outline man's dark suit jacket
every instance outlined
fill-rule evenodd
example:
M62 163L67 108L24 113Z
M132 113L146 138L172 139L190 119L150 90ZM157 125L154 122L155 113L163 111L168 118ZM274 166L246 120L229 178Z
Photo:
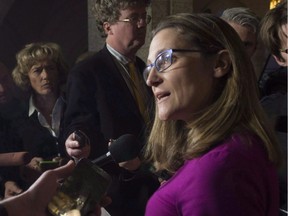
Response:
M64 118L64 141L74 130L79 129L89 136L91 147L90 159L94 159L108 152L108 148L107 144L109 139L116 139L122 135L127 134L134 134L144 145L145 135L145 123L139 111L136 103L112 56L106 46L93 56L77 64L72 70L69 75L67 85L67 106ZM119 177L112 183L109 195L112 197L112 203L108 211L110 210L111 215L143 215L145 206L146 198L139 194L141 190L145 193L151 195L158 185L156 183L154 178L141 175L143 178L137 178L129 182L119 181ZM142 60L137 57L136 63L140 72L144 70L145 64ZM144 191L142 187L147 187ZM149 103L146 107L149 108ZM107 171L111 174L110 170Z

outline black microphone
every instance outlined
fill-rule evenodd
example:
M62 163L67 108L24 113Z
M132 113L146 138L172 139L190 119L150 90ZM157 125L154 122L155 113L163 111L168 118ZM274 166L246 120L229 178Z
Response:
M100 156L100 157L93 160L91 162L101 167L108 163L113 162L118 163L131 160L136 158L139 154L141 150L141 146L139 141L138 140L134 135L130 134L126 134L119 137L119 138L112 142L108 149L110 150L104 155Z

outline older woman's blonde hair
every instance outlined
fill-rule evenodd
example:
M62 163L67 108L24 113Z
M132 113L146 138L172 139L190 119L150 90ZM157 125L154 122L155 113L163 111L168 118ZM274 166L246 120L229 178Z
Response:
M163 121L159 120L157 114L157 107L153 126L147 144L146 158L154 163L156 170L160 170L165 169L171 172L175 172L183 163L185 160L194 158L202 155L214 146L228 137L235 132L249 132L258 136L263 142L267 151L270 160L276 164L279 164L279 151L276 144L276 138L271 129L267 126L266 117L262 108L259 102L257 84L254 70L249 58L246 56L243 44L235 31L223 20L211 14L182 14L184 13L170 16L161 21L153 32L153 36L163 29L170 28L175 28L175 34L179 34L179 40L186 41L188 47L190 44L204 51L227 50L231 60L231 67L230 71L226 76L222 77L219 85L214 94L214 102L199 114L196 120L192 122L174 121L175 120Z
M30 90L30 83L28 73L32 66L44 60L50 60L56 64L59 75L59 85L65 84L67 77L68 71L68 67L63 57L62 51L59 45L55 43L50 42L44 43L46 42L40 42L36 43L32 43L25 45L25 47L16 54L17 66L13 69L12 74L15 84L24 90Z

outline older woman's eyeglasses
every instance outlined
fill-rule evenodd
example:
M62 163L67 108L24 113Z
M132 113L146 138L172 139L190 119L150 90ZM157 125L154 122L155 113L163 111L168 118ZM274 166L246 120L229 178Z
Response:
M155 67L157 71L158 72L160 73L167 69L172 65L173 61L172 56L173 58L173 52L203 52L205 51L194 49L196 50L190 49L167 49L169 50L165 50L159 54L158 55L155 60L154 63L151 64L146 67L143 73L144 80L146 81L153 67Z
M129 18L121 19L123 20L118 20L118 22L123 22L130 23L134 25L136 24L138 25L143 23L145 24L149 24L151 20L151 16L149 15L145 15L147 16L133 16Z

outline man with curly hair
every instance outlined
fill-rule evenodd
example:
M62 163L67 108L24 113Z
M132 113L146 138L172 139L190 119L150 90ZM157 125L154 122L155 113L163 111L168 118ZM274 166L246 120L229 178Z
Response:
M149 109L153 104L150 90L146 87L141 75L146 65L141 59L137 57L136 53L145 42L146 28L152 18L147 13L147 8L150 4L150 0L96 0L93 7L98 27L106 38L105 46L94 55L82 61L73 68L67 81L67 107L64 119L64 135L66 151L72 157L78 159L84 157L94 159L108 152L108 144L110 139L116 139L124 134L131 134L137 137L143 146L145 142L145 131L150 120ZM137 172L130 172L125 169L136 170L141 159L141 155L139 155L140 160L131 161L129 167L121 168L112 164L102 167L114 178L108 194L112 199L112 203L107 209L112 216L122 215L144 215L146 201L158 186L158 182L153 175L141 167ZM75 136L76 129L84 133L86 144L82 147Z

